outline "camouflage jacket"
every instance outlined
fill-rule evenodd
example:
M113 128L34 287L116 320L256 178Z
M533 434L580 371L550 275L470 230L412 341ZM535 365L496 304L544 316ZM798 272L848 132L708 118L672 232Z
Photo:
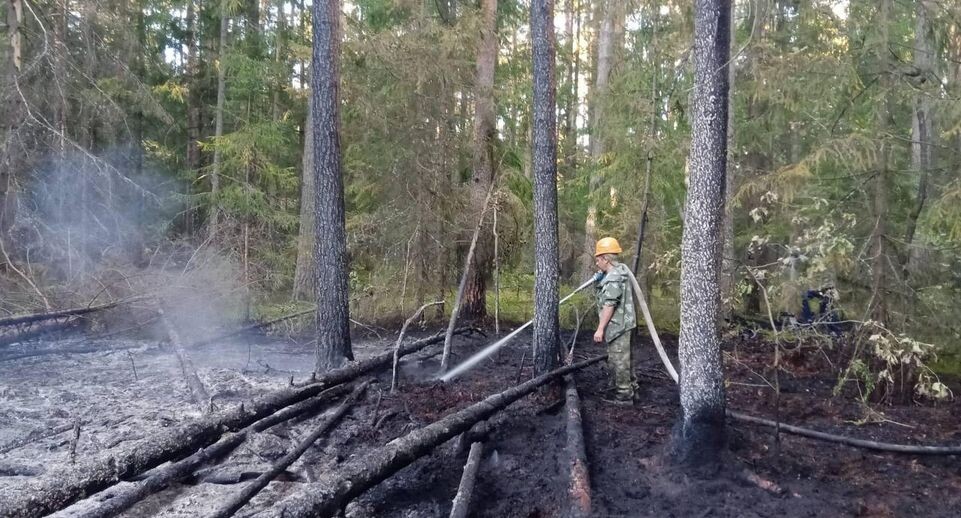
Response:
M615 307L614 313L605 330L605 339L609 342L615 339L624 333L636 327L636 316L628 267L623 264L618 264L594 284L597 310L599 316L605 305L610 305Z

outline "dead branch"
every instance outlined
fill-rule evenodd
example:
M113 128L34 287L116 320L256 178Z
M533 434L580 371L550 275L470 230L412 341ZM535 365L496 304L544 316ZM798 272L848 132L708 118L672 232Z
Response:
M7 444L0 448L0 454L4 454L33 442L55 436L74 429L75 424L71 423L59 427L44 431L35 430L22 437Z
M31 314L0 318L0 327L35 322L72 316L77 316L105 310L136 301L145 298L138 296L119 300L95 306L89 306L79 307L56 311L48 311Z
M412 432L364 455L356 457L321 477L319 481L308 485L265 512L263 516L271 516L288 518L302 516L333 516L350 500L430 452L439 445L468 430L479 421L486 419L556 378L603 360L606 354L573 365L560 368L499 393Z
M404 336L409 325L419 317L424 311L427 308L434 305L439 305L444 303L444 301L435 301L421 306L410 318L406 320L402 327L394 348L393 362L392 365L391 393L395 392L397 385L398 378L397 376L399 360L399 350Z
M0 328L0 346L10 345L16 343L21 343L51 333L68 329L80 324L80 319L75 317L65 317L67 320L59 321L41 321L24 324L16 326L9 326L5 328Z
M119 451L109 451L80 463L70 471L42 477L28 491L0 493L0 508L10 517L38 517L62 509L83 497L100 491L115 484L118 479L128 479L165 462L185 456L214 443L228 430L240 429L283 409L312 397L329 388L390 365L393 353L389 351L363 361L355 362L321 375L304 387L288 387L256 399L249 405L199 418L157 433L153 437L128 444ZM443 340L443 332L411 343L402 348L401 355L410 354ZM469 327L458 331L467 332Z
M215 518L227 518L232 516L273 480L278 475L284 471L307 451L319 438L327 433L346 413L362 395L369 385L370 381L359 384L353 391L330 416L325 419L317 429L300 442L296 448L274 463L269 470L245 487L212 515Z
M453 502L450 518L466 518L468 513L470 502L472 495L483 452L483 442L474 442L471 446L468 458L464 466L463 473L457 492Z
M569 517L591 517L591 492L585 444L583 433L583 423L579 396L573 376L569 375L564 377L566 388L566 398L567 418L566 422L567 442L567 448L570 464L570 483L569 490L571 498Z
M786 432L805 437L872 450L899 453L926 455L961 455L961 446L931 446L895 444L859 439L827 433L791 425L749 415L734 411L728 410L726 415L737 420L775 428L781 432Z
M465 265L452 309L451 316L449 321L444 343L443 354L441 362L441 372L446 372L449 366L451 350L451 339L459 313L462 300L470 270L475 253L478 240L483 223L494 189L495 182L492 181L485 199L481 214L475 228L465 261Z
M120 346L107 348L94 346L71 348L55 348L33 351L19 354L5 355L0 356L0 362L9 361L40 356L62 354L83 354L103 352L128 351L132 349L138 349L143 347L143 345L131 345L129 346Z
M162 309L158 308L157 312L166 330L176 354L182 370L182 373L188 386L195 403L200 407L201 412L205 413L210 411L210 397L202 381L200 380L195 368L181 341L178 333L167 317Z
M149 496L165 488L170 484L188 478L203 464L226 456L247 439L251 434L261 432L303 414L315 411L332 399L341 395L347 391L347 385L339 385L318 394L312 398L273 414L236 433L227 435L211 446L204 448L189 456L167 466L138 482L132 487L115 486L92 497L96 508L90 509L89 501L83 501L57 514L58 518L109 518L117 515Z

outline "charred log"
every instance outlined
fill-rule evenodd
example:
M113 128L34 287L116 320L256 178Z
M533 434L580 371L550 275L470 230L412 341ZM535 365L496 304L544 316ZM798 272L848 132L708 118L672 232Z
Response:
M570 486L571 506L567 516L574 517L591 517L591 491L583 429L583 423L579 396L573 376L565 376L567 417L566 425L567 439L567 448L570 464Z
M80 499L112 486L121 480L128 479L166 462L180 459L216 442L229 430L238 430L283 409L317 395L326 389L354 379L362 375L389 366L394 352L389 351L376 356L326 373L304 387L283 389L255 400L249 405L196 419L157 434L151 438L129 443L118 451L111 451L79 463L71 472L41 477L30 490L17 494L0 494L0 507L6 517L38 517L62 509ZM410 354L443 340L443 333L411 343L401 349L401 355ZM458 332L470 331L467 327Z
M362 456L358 456L325 475L316 483L310 484L264 513L264 516L281 516L288 518L302 516L333 516L349 501L431 451L448 440L468 430L478 422L498 413L512 403L533 392L542 386L564 375L603 360L607 355L603 355L552 371L495 395L412 432Z
M108 518L119 514L149 496L165 488L170 484L191 477L200 466L212 461L226 456L247 439L251 434L261 432L300 415L314 411L335 397L343 394L347 389L347 385L340 385L322 392L313 398L273 414L236 433L225 436L214 444L163 468L138 481L136 485L124 487L116 486L95 496L98 506L94 509L81 505L76 509L67 509L57 515L61 518L75 517L94 518ZM238 483L244 479L242 475L229 482L222 479L200 480L212 483Z
M304 454L317 440L328 432L346 413L363 394L371 382L365 382L358 385L353 391L331 415L325 419L319 427L298 444L296 448L274 463L269 470L245 487L212 515L216 518L226 518L232 516L273 480Z
M483 452L483 443L479 442L475 442L471 446L468 458L465 464L462 477L460 481L457 493L453 501L452 510L450 514L450 518L467 518L469 507L473 491Z

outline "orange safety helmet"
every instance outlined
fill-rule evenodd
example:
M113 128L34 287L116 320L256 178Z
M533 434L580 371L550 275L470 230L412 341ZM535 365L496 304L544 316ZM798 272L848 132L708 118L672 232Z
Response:
M595 249L595 257L604 254L618 254L622 252L622 249L617 240L612 237L606 237L597 241Z

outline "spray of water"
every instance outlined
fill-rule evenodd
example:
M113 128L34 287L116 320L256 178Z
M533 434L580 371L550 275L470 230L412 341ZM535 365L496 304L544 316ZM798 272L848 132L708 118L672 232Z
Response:
M532 325L533 320L530 320L509 334L483 349L443 375L439 377L440 380L446 382L466 372L474 367L480 362L491 355L509 342L524 330ZM595 281L595 277L592 277L564 298L560 300L559 305L561 305L570 299L577 293L591 285Z

